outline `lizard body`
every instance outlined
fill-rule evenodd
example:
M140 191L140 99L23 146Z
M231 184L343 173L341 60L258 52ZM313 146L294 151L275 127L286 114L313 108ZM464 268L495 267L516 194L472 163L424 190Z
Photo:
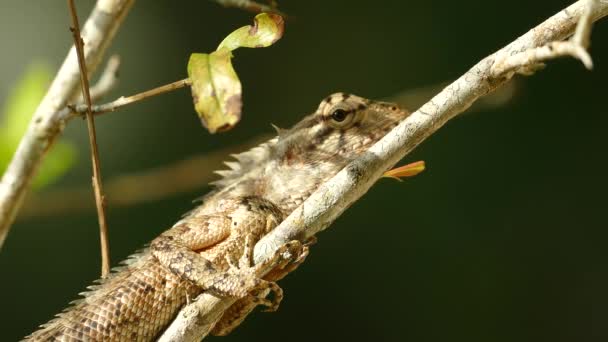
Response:
M130 257L106 279L102 279L69 308L26 338L33 341L151 341L158 337L188 300L204 292L238 299L223 315L211 333L224 336L238 326L257 305L266 306L270 312L276 310L282 298L282 291L275 282L297 267L308 254L307 247L295 241L282 247L281 251L261 265L251 265L253 245L276 226L298 206L321 184L330 178L399 123L409 113L393 104L373 101L343 93L336 93L323 100L316 111L288 130L280 130L278 136L251 150L234 156L237 162L226 162L231 169L217 172L223 177L214 183L216 189L204 198L202 203L171 228L152 241L149 248ZM286 250L292 251L293 260L280 260L280 254ZM274 267L264 278L259 278L259 270L268 266ZM266 298L267 292L273 292L271 299Z

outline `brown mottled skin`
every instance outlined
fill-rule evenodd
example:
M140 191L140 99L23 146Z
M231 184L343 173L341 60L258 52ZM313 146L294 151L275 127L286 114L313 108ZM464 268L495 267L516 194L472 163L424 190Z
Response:
M276 310L282 298L282 291L275 282L297 267L307 255L309 249L296 241L282 247L293 252L294 260L280 260L279 254L262 265L251 266L253 245L276 226L299 205L321 184L333 176L350 161L368 148L409 114L392 103L377 102L344 93L336 93L323 100L316 112L308 116L289 130L280 130L277 137L249 151L234 156L237 161L226 163L231 169L217 172L224 177L215 183L216 189L204 198L201 204L171 228L152 241L149 248L129 258L107 278L90 287L81 299L27 338L34 341L151 341L158 337L189 299L205 291L220 296L239 298L224 314L211 332L216 335L224 335L235 329L257 305L266 306L269 311ZM260 270L270 265L274 269L262 279L258 275ZM268 289L273 293L270 300L265 297Z

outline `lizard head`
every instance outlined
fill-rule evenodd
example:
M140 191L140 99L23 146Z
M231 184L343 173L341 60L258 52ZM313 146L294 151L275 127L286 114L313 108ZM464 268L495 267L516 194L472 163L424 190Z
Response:
M289 129L279 129L279 136L248 151L233 156L239 162L228 162L229 170L216 171L223 178L213 183L218 191L229 192L233 195L252 194L266 198L288 212L301 203L320 184L332 177L352 160L364 152L410 114L395 104L370 100L344 93L335 93L322 100L317 110Z
M285 153L284 157L288 160L292 157L297 160L322 162L326 160L332 163L345 164L369 148L402 120L409 115L408 111L399 108L396 104L369 100L361 97L345 93L335 93L322 100L316 112L302 120L291 129L279 135L279 143L284 137Z

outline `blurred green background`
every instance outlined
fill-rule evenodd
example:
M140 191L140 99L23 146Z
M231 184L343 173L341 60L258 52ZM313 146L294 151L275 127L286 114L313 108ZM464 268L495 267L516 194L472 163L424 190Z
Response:
M407 161L426 160L428 171L401 184L384 178L322 235L303 267L280 283L287 295L277 314L256 313L224 341L329 341L333 340L380 341L596 341L608 339L608 235L605 212L608 183L606 179L606 79L608 67L608 22L596 24L592 39L595 70L588 73L577 60L552 61L545 70L519 83L516 96L507 106L467 115L452 121L407 157ZM288 21L284 38L269 49L236 50L234 62L244 87L244 117L233 131L211 136L202 129L192 107L189 91L181 90L134 105L96 120L104 179L169 164L194 155L236 144L271 130L269 123L287 127L312 110L325 95L339 90L379 99L402 91L456 78L477 62L567 5L569 1L524 1L492 2L477 0L447 1L281 1L279 7L295 18ZM17 340L61 310L99 274L98 227L95 212L17 220L0 255L0 340ZM140 1L134 6L108 52L122 56L120 84L108 98L126 95L184 78L189 53L211 51L231 30L251 22L253 15L237 9L225 9L208 1ZM56 71L71 43L65 2L2 0L0 15L1 58L0 103L5 103L11 91L33 61L43 61ZM108 208L113 264L155 237L193 206L190 201L209 189L202 188L177 196L126 208ZM73 120L64 135L76 149L76 164L49 190L90 183L90 169L85 121ZM94 2L80 1L79 12L83 23Z

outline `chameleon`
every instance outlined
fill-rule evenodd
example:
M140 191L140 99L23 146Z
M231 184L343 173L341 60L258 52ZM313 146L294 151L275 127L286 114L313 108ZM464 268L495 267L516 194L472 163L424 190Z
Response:
M204 292L217 296L235 298L236 302L226 310L211 331L211 335L226 335L236 328L259 305L270 311L276 311L284 295L277 282L300 265L308 254L309 242L291 241L280 248L273 258L253 266L252 251L255 243L274 228L315 191L318 186L332 177L409 115L408 111L392 103L371 100L341 92L324 98L316 110L289 129L277 129L277 136L248 151L232 156L235 160L226 162L227 170L216 171L222 178L212 183L213 190L201 199L201 203L166 231L150 242L149 246L131 256L105 278L99 280L68 308L25 339L31 341L150 341L159 336L189 300ZM261 277L260 269L269 267L273 270ZM286 251L292 258L282 258Z

